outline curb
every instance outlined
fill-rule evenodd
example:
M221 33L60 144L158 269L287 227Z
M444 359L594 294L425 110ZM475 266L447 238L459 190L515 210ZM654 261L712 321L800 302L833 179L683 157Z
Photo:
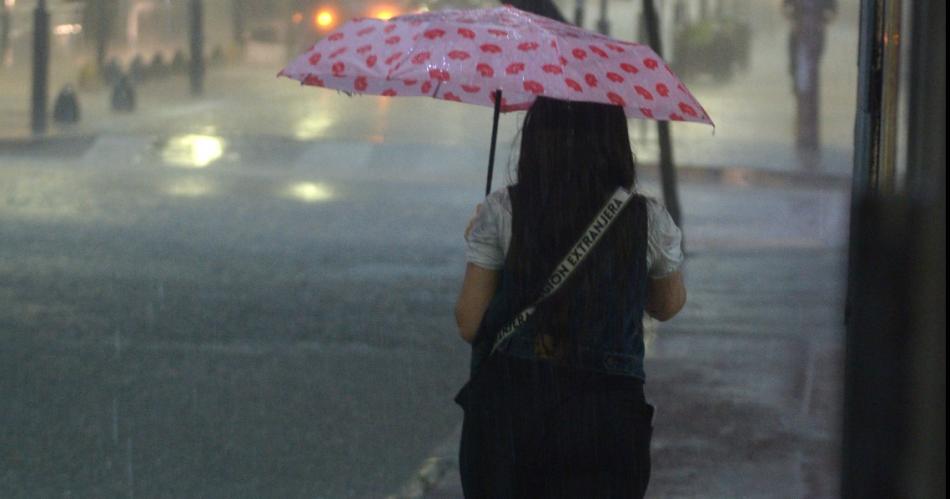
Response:
M684 183L717 184L740 186L786 188L790 187L801 188L817 188L848 189L851 185L851 178L847 176L813 172L799 172L783 170L770 170L745 166L721 166L677 165L676 170L678 180ZM651 180L659 181L660 177L658 165L654 163L639 163L637 173Z
M435 448L428 458L424 459L419 467L405 483L397 493L386 496L386 499L422 499L430 491L440 484L449 471L457 469L458 465L458 446L461 436L462 428L460 424L450 436Z
M300 140L292 136L278 135L251 135L232 134L221 137L233 148L240 151L242 157L251 158L257 161L268 159L259 151L280 150L294 150L299 157L320 150L324 155L330 152L333 157L348 158L394 157L386 152L419 150L418 159L432 159L449 150L460 152L464 148L469 155L454 155L465 163L481 155L482 148L475 148L462 144L452 146L431 144L389 143L380 144L353 140ZM809 188L850 189L851 180L850 176L806 171L772 170L747 166L699 165L682 165L676 165L677 179L682 183L727 185L739 187ZM43 136L26 135L0 138L0 156L80 157L90 150L100 138L100 134L77 133ZM637 170L641 177L659 182L660 174L657 163L640 163ZM176 134L145 134L152 145L166 142ZM111 136L126 139L132 137L118 134L108 134L101 137L108 140Z
M30 135L7 137L0 137L0 155L19 156L33 155L43 157L78 157L86 153L96 141L98 136L94 134L56 134L44 136L36 136Z

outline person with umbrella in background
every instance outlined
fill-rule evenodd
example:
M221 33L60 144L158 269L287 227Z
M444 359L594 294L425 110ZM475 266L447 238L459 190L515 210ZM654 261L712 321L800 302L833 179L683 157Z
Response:
M616 40L507 6L493 9L428 12L386 20L354 19L313 46L278 73L306 85L383 96L428 96L443 100L495 107L486 197L466 231L468 262L455 312L461 337L472 344L471 377L454 399L465 410L460 456L463 489L467 498L643 497L649 478L653 409L644 398L643 312L663 321L674 316L685 304L680 231L660 203L635 193L636 169L625 120L630 117L713 124L705 110L654 51L644 45ZM491 193L490 185L499 112L526 110L515 185Z
M837 0L783 0L782 6L784 14L791 24L788 41L789 69L792 81L793 92L796 98L796 148L803 154L808 166L812 166L820 150L820 63L825 44L825 36L826 26L835 18L837 11Z

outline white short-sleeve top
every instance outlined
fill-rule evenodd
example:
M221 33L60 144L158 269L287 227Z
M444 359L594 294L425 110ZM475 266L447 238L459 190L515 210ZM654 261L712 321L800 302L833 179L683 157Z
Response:
M467 238L466 260L482 268L497 270L503 267L511 237L511 227L512 209L507 187L491 192L482 204L474 220ZM683 236L664 206L654 199L646 197L647 213L647 267L652 278L661 278L667 276L680 269L684 258L681 246Z

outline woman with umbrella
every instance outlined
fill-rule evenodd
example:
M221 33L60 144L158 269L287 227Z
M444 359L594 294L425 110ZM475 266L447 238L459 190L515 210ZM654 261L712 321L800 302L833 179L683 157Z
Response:
M682 260L680 231L661 205L635 193L635 166L627 130L627 117L713 124L706 111L650 47L614 39L505 6L496 9L430 12L387 20L355 19L313 46L279 73L306 85L381 96L427 96L448 101L495 107L486 199L466 231L468 265L455 313L462 337L473 344L470 380L454 399L465 409L460 461L466 498L595 498L644 496L650 472L649 448L653 410L643 396L643 312L664 321L677 313L686 301L680 269ZM499 112L526 110L515 186L489 193Z
M653 409L643 395L643 311L662 321L673 317L685 303L685 290L679 269L682 261L679 230L659 203L636 194L559 289L538 303L549 276L618 186L631 191L635 186L635 167L623 108L613 105L562 101L539 96L524 118L516 185L493 192L479 208L466 233L468 266L455 312L461 336L473 344L472 379L456 399L466 410L460 456L465 497L559 497L572 498L643 497L649 477ZM535 304L533 313L493 352L498 334L521 310Z

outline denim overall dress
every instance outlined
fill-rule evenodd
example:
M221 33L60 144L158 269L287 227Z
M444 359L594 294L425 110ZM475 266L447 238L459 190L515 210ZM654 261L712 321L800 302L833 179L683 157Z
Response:
M577 355L569 365L557 364L537 356L534 346L536 333L531 319L489 356L496 332L518 313L511 299L515 283L510 274L502 268L498 287L481 322L472 351L471 378L454 399L465 411L459 461L465 498L568 497L643 497L650 472L649 444L652 433L653 408L643 399L644 347L642 323L647 289L645 200L639 196L632 201L616 223L636 223L638 242L630 275L618 276L608 264L592 297L602 303L616 303L614 297L628 285L629 301L622 309L612 305L603 318L572 317L569 326L583 332L577 339ZM587 258L591 259L611 258L610 247L598 245Z

